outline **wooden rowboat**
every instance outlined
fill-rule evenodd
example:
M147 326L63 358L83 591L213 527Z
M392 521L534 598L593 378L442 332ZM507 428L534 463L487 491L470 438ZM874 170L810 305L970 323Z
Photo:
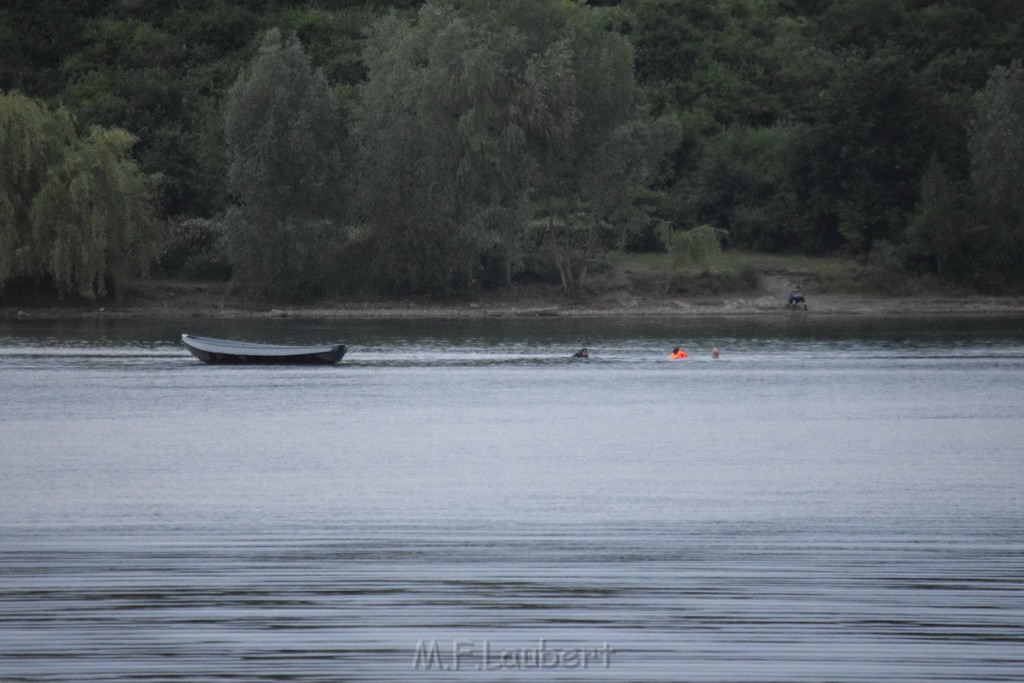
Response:
M191 353L205 363L218 364L335 364L341 361L347 349L346 345L299 346L289 345L275 345L201 337L182 333L182 342Z

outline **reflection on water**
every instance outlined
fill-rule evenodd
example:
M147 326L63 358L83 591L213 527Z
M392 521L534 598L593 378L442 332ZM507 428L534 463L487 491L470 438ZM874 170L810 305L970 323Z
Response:
M456 321L327 322L100 323L18 323L0 329L0 444L0 678L15 680L612 680L621 681L1018 680L1024 665L1024 469L1019 462L1024 430L1024 332L1015 321L811 323L743 321ZM349 343L343 364L331 367L216 367L199 364L176 341L182 331L266 341ZM611 647L607 669L596 659L542 668L500 652L582 652ZM415 668L417 643L459 671ZM690 351L691 360L673 364L664 356L676 344ZM587 362L567 359L582 344L595 356ZM706 356L713 344L724 352L717 362Z

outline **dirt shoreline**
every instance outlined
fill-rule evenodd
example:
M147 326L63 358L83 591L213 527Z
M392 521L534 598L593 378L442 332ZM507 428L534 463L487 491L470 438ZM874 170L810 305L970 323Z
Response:
M524 288L502 293L490 293L467 301L398 300L336 300L304 305L286 305L252 301L230 294L224 285L163 282L145 282L129 287L120 300L58 305L47 302L0 302L0 319L108 319L210 318L231 319L262 318L336 319L453 319L559 317L571 318L638 317L684 318L703 317L757 317L789 319L794 316L891 317L1024 317L1024 296L952 296L864 297L830 294L808 294L808 311L787 309L784 292L764 292L742 295L686 297L619 292L598 293L569 299L555 291Z

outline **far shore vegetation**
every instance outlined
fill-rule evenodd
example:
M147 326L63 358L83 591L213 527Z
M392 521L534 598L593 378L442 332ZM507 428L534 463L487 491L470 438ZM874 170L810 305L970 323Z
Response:
M130 278L221 281L257 301L301 301L356 296L457 298L541 282L570 296L613 287L681 296L757 291L772 273L796 276L815 291L899 295L925 291L1020 293L1024 279L1024 2L1009 0L188 0L179 2L16 0L0 7L0 301L13 294L90 300L113 295Z

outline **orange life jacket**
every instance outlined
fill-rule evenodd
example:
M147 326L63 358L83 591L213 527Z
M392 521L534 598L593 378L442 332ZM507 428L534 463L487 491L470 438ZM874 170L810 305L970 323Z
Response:
M673 360L678 359L684 359L688 357L685 351L679 350L681 351L674 352L669 354L668 358Z

